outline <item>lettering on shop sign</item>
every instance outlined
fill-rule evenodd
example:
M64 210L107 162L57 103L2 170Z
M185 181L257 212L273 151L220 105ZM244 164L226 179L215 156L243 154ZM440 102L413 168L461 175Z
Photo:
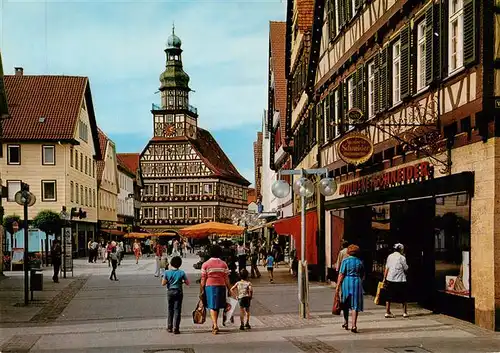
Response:
M358 133L352 133L347 135L338 142L337 148L338 154L340 158L348 164L359 165L364 163L370 159L373 153L373 145L371 141L368 136Z
M386 172L370 175L357 180L346 183L340 185L339 190L339 195L351 196L360 194L394 187L402 185L421 182L433 178L434 167L428 162L422 162L414 165L402 167Z

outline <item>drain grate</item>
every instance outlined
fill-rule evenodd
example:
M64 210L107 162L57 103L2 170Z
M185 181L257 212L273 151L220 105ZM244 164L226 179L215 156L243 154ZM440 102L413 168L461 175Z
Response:
M404 347L394 347L384 348L387 350L391 352L398 353L432 353L432 352L422 347L414 346L408 346Z

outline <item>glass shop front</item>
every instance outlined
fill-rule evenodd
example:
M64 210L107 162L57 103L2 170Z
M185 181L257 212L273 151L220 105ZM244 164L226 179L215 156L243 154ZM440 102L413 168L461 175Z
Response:
M474 180L473 173L468 172L376 191L358 194L328 201L325 206L330 211L332 219L331 235L334 247L338 248L337 244L342 238L350 243L359 245L362 251L362 256L367 272L365 283L365 292L375 295L378 282L382 280L387 256L391 253L394 243L404 243L409 270L407 276L410 296L409 301L418 303L428 309L469 321L474 322L474 299L471 295L471 271L470 267L471 237L470 219ZM336 232L344 232L340 237Z

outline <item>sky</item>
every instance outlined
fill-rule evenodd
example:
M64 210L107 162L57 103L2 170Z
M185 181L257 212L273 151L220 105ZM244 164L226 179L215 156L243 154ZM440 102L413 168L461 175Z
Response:
M33 0L0 0L0 46L5 74L13 74L15 67L23 67L26 75L72 75L89 77L98 126L116 143L118 152L140 152L152 135L151 103L159 104L159 76L165 65L165 45L175 22L175 32L182 40L184 70L189 74L191 88L190 103L199 109L198 125L211 132L243 176L254 183L253 142L261 125L263 112L267 105L267 83L269 36L269 21L285 20L286 0L228 0L212 1L196 0L186 1L152 0L146 1L64 0L55 1Z

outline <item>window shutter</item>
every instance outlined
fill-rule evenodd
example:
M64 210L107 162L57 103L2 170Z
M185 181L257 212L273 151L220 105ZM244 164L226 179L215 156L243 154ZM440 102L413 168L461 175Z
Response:
M327 100L322 100L317 106L317 110L316 114L317 118L316 122L317 130L317 135L318 143L323 144L325 140L325 134L324 130L325 124L324 118L325 120L324 111L324 102Z
M380 82L380 69L379 71L380 65L380 54L376 53L373 60L374 64L374 111L376 115L381 109L380 108L380 91L381 87Z
M330 106L330 97L331 93L325 97L324 102L324 121L326 125L324 133L325 133L325 142L330 140L331 138L331 132L330 125L331 127Z
M328 12L329 32L330 40L336 37L336 26L335 19L336 21L335 14L335 10L336 12L335 5L335 0L329 0L328 3Z
M346 126L344 116L345 118L344 110L345 112L347 101L346 97L347 99L346 89L347 85L342 82L338 86L337 90L339 97L339 104L336 106L337 112L338 121L340 122L340 132L341 134L345 132L346 130Z
M345 4L345 0L337 0L338 19L339 23L339 28L341 28L344 26L345 22L345 17L346 11Z
M388 75L388 63L387 56L389 46L382 49L380 56L380 70L379 77L380 83L379 106L380 110L378 111L383 111L388 108L388 95L390 91L388 91L388 85L387 80L391 78Z
M431 6L426 10L425 17L426 24L425 31L426 29L425 36L426 55L425 62L425 68L426 84L428 85L434 82L435 77L434 76L434 49L434 26L433 6Z
M361 66L357 68L357 75L356 80L357 78L356 99L356 104L355 106L361 110L364 111L364 86L363 88L364 82L364 68L365 67Z
M464 30L463 47L464 65L469 65L475 62L476 58L476 37L477 39L476 32L476 11L475 0L464 0L463 3L463 28Z
M410 29L408 24L402 28L400 33L401 53L401 73L400 80L401 98L404 99L410 96L410 75L411 71L410 62Z
M353 16L353 12L354 10L352 7L352 1L350 0L346 0L344 1L346 10L345 13L346 13L345 18L345 24L346 24L350 21Z
M389 109L392 105L392 96L393 98L392 92L393 88L392 81L392 48L391 46L387 46L384 50L385 50L386 65L385 78L385 83L386 89L385 87L386 92L385 97L385 109Z

